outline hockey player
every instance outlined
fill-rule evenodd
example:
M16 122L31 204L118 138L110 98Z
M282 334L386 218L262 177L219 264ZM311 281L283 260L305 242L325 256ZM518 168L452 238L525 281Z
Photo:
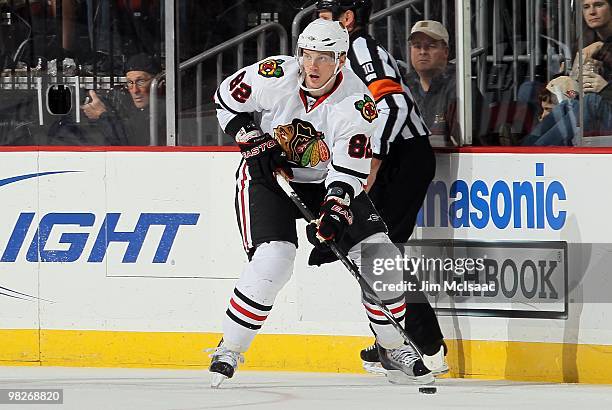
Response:
M381 221L363 188L369 172L371 156L370 137L376 130L377 110L368 89L352 71L343 69L349 44L348 32L337 22L318 19L308 25L299 37L295 57L274 56L240 70L221 83L215 95L219 123L226 133L235 137L243 156L237 172L236 211L244 247L249 259L233 291L223 324L223 339L211 355L211 387L217 387L227 378L231 378L249 346L271 310L277 294L291 276L297 247L296 220L300 213L276 183L274 172L281 172L291 178L292 186L318 218L316 225L309 225L309 240L317 246L327 246L322 242L333 240L359 267L363 257L397 258L399 253L387 236L385 224ZM387 349L389 361L395 366L388 376L390 382L416 381L420 383L432 383L433 376L413 349L404 343L401 336L376 307L364 297L362 301L379 344ZM384 291L379 296L399 321L405 314L404 293L397 291ZM384 279L392 283L401 283L402 271L390 271ZM255 111L261 114L260 124L255 124L252 115Z
M318 17L340 21L350 33L350 45L347 65L367 86L374 98L380 115L377 127L372 137L373 157L367 187L369 195L389 229L389 236L394 243L401 244L407 242L413 231L417 216L435 172L435 157L428 138L429 132L409 89L404 85L395 59L375 40L366 31L372 8L371 0L318 0L315 4ZM445 350L442 333L434 311L422 292L411 292L407 307L406 330L420 347L424 354L437 357L439 365L433 372L439 374L447 372L448 368L444 360ZM382 356L382 370L379 363L383 349L371 346L361 351L364 368L374 373L383 372L388 365Z

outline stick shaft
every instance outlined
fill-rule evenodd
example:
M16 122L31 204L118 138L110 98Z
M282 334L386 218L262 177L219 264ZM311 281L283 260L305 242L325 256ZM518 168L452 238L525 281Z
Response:
M358 282L366 297L374 303L404 339L407 343L411 345L423 360L423 355L421 351L418 347L408 335L404 329L375 292L359 271L358 267L347 256L342 253L335 242L327 240L327 244L335 255L343 264L351 274ZM313 214L308 208L286 179L286 178L277 173L277 180L280 186L305 217L309 223L313 223L316 219Z

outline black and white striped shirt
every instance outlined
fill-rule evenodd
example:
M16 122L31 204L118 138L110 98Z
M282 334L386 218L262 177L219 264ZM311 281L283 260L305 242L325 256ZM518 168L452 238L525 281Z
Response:
M430 133L409 89L404 84L396 61L386 50L363 29L357 29L350 34L350 47L348 53L348 65L367 86L374 97L379 113L379 126L375 134L372 138L372 148L375 157L382 158L388 154L391 143L397 139L407 139L418 136L428 136Z

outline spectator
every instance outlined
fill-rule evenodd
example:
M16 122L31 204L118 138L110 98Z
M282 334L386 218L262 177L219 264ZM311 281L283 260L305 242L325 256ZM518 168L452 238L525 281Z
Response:
M541 101L542 96L546 94L546 80L548 74L544 65L540 64L535 67L535 75L533 81L527 80L521 83L517 92L516 103L523 105L529 110L540 113L542 108ZM561 75L558 72L551 75L554 77ZM560 72L564 72L561 68Z
M582 60L587 66L593 61L592 56L603 46L603 42L612 35L612 14L610 11L610 0L585 0L582 2L583 24L583 28L581 36L581 41L586 45L582 50ZM538 98L540 92L545 85L545 81L536 80L523 82L518 91L517 101L523 103L527 104L530 109L539 109L539 103ZM578 53L576 53L571 70L570 76L578 81L580 59ZM564 62L556 73L566 72ZM536 77L545 77L545 73L537 74L536 72ZM537 65L536 70L543 67L543 65Z
M583 16L586 27L595 33L595 39L600 41L605 41L612 36L612 4L610 0L583 0ZM588 52L588 47L586 49Z
M150 93L150 86L153 79L162 70L156 59L146 54L142 53L129 58L126 69L127 89L131 98L126 102L123 94L114 100L118 102L112 105L98 96L94 90L89 91L90 101L81 107L87 118L98 123L109 145L150 145L150 113L149 109ZM160 104L158 111L159 120L157 125L160 130L159 136L165 135L165 109L164 104Z
M612 79L612 43L608 42L592 57L603 64L603 75L591 73L583 77L584 100L583 129L585 134L592 135L612 134L612 87L609 83ZM577 99L568 99L555 106L551 112L534 130L531 134L525 138L523 145L559 145L564 146L573 145L573 139L577 132L578 120L580 105Z
M612 133L612 87L609 83L612 79L612 5L607 1L601 1L583 0L583 16L587 25L595 30L600 39L605 37L605 41L591 44L583 49L582 54L587 66L595 67L591 70L585 70L579 80L582 84L584 92L583 130L585 134L600 135ZM523 142L523 145L573 145L573 140L577 132L580 105L578 100L571 99L562 102L553 108L550 115L543 120Z
M554 94L546 88L539 94L538 98L540 102L540 108L538 117L538 121L542 121L548 114L550 114L555 105L559 103L558 102Z
M414 70L406 74L406 81L420 109L426 123L432 133L432 142L438 137L442 139L443 145L459 146L460 130L457 115L456 66L448 63L449 51L449 35L445 27L437 21L429 20L423 20L414 24L409 38L410 54L411 63ZM474 118L480 118L483 105L483 96L473 83L472 96ZM472 134L474 143L480 143L483 137L479 121L473 121Z

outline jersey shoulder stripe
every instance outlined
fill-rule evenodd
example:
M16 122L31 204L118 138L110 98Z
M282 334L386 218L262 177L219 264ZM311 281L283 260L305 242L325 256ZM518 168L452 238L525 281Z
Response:
M337 165L332 162L332 167L337 171L343 173L362 179L367 179L369 175L370 174L360 172L355 170Z
M239 114L239 112L233 109L225 102L224 101L221 95L220 89L218 87L216 93L217 100L220 106L224 109L232 113L233 114Z

